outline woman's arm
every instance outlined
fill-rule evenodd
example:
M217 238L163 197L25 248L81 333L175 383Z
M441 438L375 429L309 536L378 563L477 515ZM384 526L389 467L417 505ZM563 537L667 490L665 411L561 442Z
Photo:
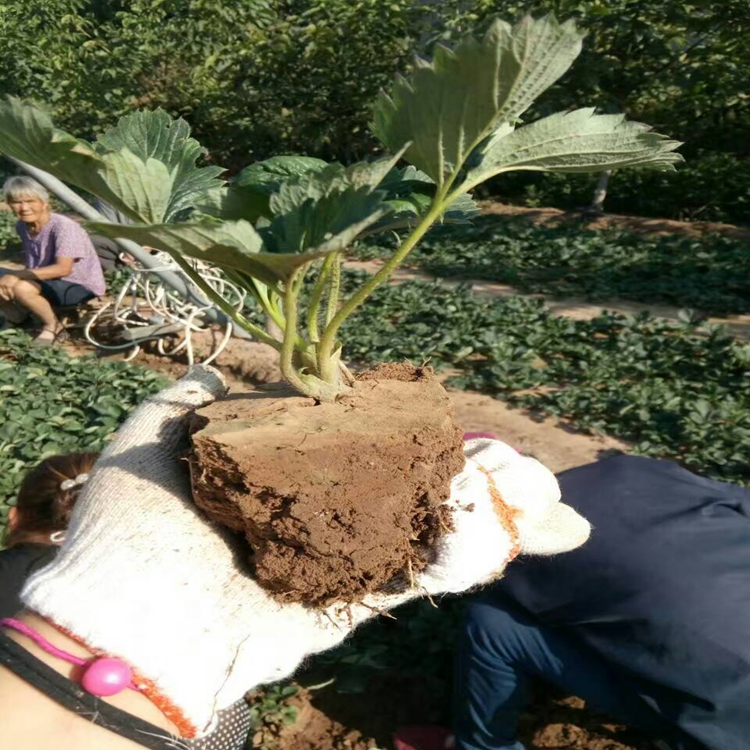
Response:
M14 275L19 278L31 281L51 280L66 277L72 272L75 261L73 257L58 257L55 263L46 266L14 272Z
M0 717L0 733L5 747L64 750L133 750L141 746L94 724L84 716L79 716L36 689L7 669L0 667L0 703L3 707ZM118 708L177 735L176 729L147 698L131 689L105 700ZM39 618L29 614L19 617L57 647L70 653L84 658L90 655L84 648ZM8 630L10 636L36 657L64 676L70 677L74 666L48 654L23 635Z

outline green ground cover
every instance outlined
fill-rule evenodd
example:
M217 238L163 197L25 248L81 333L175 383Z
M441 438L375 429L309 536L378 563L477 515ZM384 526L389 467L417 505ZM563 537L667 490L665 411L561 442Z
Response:
M648 237L621 230L584 230L574 225L551 227L534 225L524 218L482 215L469 226L445 226L437 228L421 243L410 257L410 263L437 277L455 279L485 279L509 284L526 293L542 293L557 297L583 297L592 301L607 301L615 298L693 308L715 315L750 312L750 254L747 241L713 234L700 238L673 236ZM358 249L358 257L365 259L390 256L394 242L379 237Z
M162 387L165 381L159 374L145 368L116 362L100 362L92 357L76 358L57 348L36 349L29 346L30 339L25 333L14 331L0 332L0 527L4 525L8 507L14 503L17 490L26 471L47 456L62 453L100 450L130 411L147 396Z

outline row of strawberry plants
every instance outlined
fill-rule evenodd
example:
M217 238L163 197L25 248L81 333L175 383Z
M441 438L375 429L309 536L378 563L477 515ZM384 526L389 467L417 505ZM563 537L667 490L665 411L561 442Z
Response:
M666 236L645 236L621 230L586 230L575 224L550 227L535 225L523 218L483 214L470 225L444 226L434 230L412 254L410 261L429 273L440 278L486 279L510 284L524 292L542 293L559 297L584 297L594 302L617 298L697 309L710 314L746 313L750 311L750 255L747 251L748 241L715 234L702 237ZM393 251L389 237L379 237L360 247L359 257L390 257Z

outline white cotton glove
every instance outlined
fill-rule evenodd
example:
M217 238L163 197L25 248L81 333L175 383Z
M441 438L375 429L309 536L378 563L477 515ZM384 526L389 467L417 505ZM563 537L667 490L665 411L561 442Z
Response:
M440 540L436 561L415 579L413 590L397 595L374 594L357 606L333 605L322 611L275 601L249 577L234 537L208 520L192 502L187 467L180 457L187 446L185 419L193 409L207 404L226 391L220 375L212 368L196 366L180 381L137 408L99 460L77 503L64 545L54 562L30 578L21 595L26 606L82 640L93 651L124 659L178 709L183 721L177 722L187 738L210 731L218 710L229 707L253 687L289 676L306 656L338 645L358 623L416 596L463 591L499 577L509 561L519 552L550 554L576 548L588 538L589 524L561 502L556 480L544 466L495 440L479 439L466 443L467 468L453 482L449 505L454 508L455 530Z

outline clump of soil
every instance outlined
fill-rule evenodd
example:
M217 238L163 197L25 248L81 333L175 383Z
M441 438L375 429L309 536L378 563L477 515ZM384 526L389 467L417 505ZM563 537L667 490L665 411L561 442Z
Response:
M352 391L334 403L320 403L276 386L219 401L197 412L193 423L191 471L195 501L213 519L245 535L253 550L251 561L257 581L280 599L321 606L334 601L358 602L367 593L408 580L430 562L435 540L450 528L451 519L442 504L448 497L452 478L462 470L464 462L462 432L455 423L452 402L429 368L389 364L359 374Z

